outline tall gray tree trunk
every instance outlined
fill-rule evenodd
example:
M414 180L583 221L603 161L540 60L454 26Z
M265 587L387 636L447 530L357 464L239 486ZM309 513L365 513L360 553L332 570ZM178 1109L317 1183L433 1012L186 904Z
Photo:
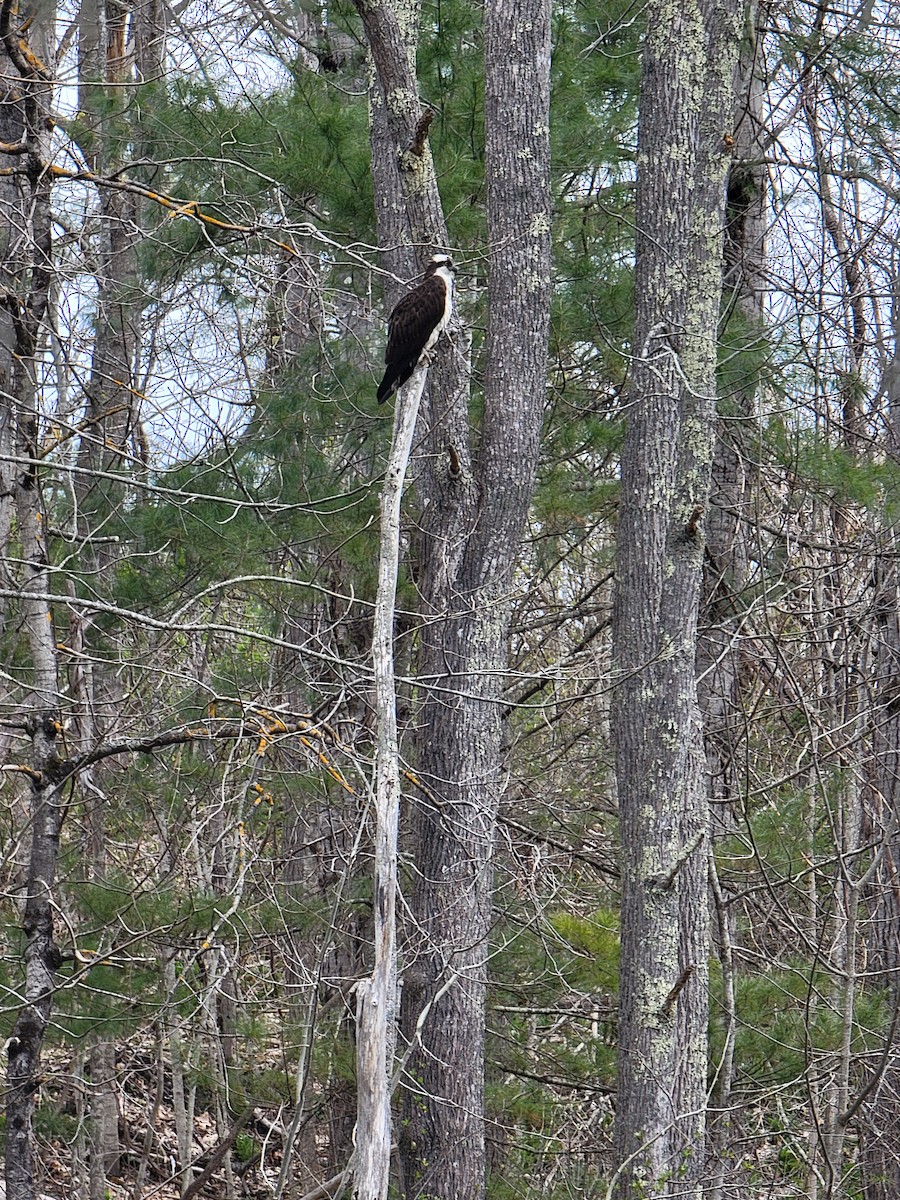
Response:
M707 1051L707 900L708 806L696 685L697 621L704 548L704 527L715 433L716 341L722 283L723 232L737 26L735 3L706 0L697 6L672 9L656 2L647 9L640 105L637 201L636 318L630 416L623 454L614 618L616 767L620 811L622 912L618 1094L616 1120L617 1194L624 1199L701 1194L704 1163Z
M135 193L102 187L98 191L99 219L94 243L96 268L95 332L79 444L75 491L82 550L81 568L95 591L111 590L119 556L118 543L103 534L108 522L120 512L125 493L124 482L135 460L143 458L137 375L141 313L146 300L139 281L140 205ZM141 139L128 111L135 95L135 63L150 80L160 74L164 26L159 6L149 2L127 7L112 0L83 0L78 15L78 80L83 152L91 171L102 177L114 176L136 153ZM100 1032L90 1049L90 1200L102 1200L108 1190L107 1177L118 1173L120 1155L115 1044ZM115 672L103 666L109 655L97 655L101 639L88 619L79 622L80 659L73 660L72 671L78 675L76 721L81 750L88 751L111 733L123 706ZM103 787L103 773L100 769L82 780L87 820L91 876L100 885L106 878L107 797Z
M756 364L764 335L765 250L768 204L768 176L764 153L763 122L763 87L753 6L748 13L748 24L736 69L733 159L728 172L723 291L723 327L729 332L729 353L745 361L746 369L733 372L736 384L718 398L720 411L713 464L709 514L706 523L706 543L700 639L698 646L699 697L703 714L711 797L721 803L721 824L730 826L729 797L733 797L733 763L743 730L737 713L738 654L735 640L748 561L747 516L751 457L746 448L747 437L753 433L757 386Z
M503 3L493 0L485 9L485 123L488 212L488 335L481 445L468 479L465 455L432 408L430 469L420 485L428 498L421 587L425 620L421 629L420 675L429 682L421 719L419 766L432 798L417 806L417 874L413 902L420 956L404 983L406 1036L421 1025L408 1073L401 1138L402 1188L405 1196L478 1199L484 1188L484 1037L488 938L492 908L494 826L502 790L501 713L509 622L508 597L534 482L545 399L550 292L549 95L549 4L543 0Z
M30 672L31 702L23 726L31 747L30 763L20 769L28 784L31 839L21 896L25 942L23 982L15 989L24 997L7 1044L5 1181L7 1200L35 1200L33 1111L40 1080L41 1051L51 1013L56 971L62 959L54 938L53 897L63 802L61 791L63 770L58 745L61 721L58 669L52 614L45 598L50 586L41 485L36 459L38 451L37 368L52 279L49 154L54 9L49 5L36 5L31 12L14 13L10 0L0 3L0 40L4 96L0 105L0 141L22 147L18 153L0 156L3 168L11 173L4 177L0 269L3 311L0 323L0 401L4 409L2 432L15 457L6 481L20 562L21 614ZM26 37L19 27L31 15Z
M768 176L764 152L762 43L757 30L757 4L749 5L735 79L734 153L727 180L722 323L730 350L746 368L728 373L735 385L719 395L719 417L712 470L697 656L698 696L703 722L712 832L727 833L733 827L738 755L744 734L740 679L742 596L747 582L750 534L749 510L752 453L748 446L756 425L757 363L764 337L765 251L768 209ZM737 1024L733 943L733 916L715 876L715 861L711 859L715 916L713 936L722 970L723 990L720 1017L723 1050L719 1061L711 1064L712 1086L709 1138L711 1200L721 1198L731 1163L739 1157L729 1153L731 1092Z
M494 824L502 787L501 713L509 618L507 598L534 482L544 405L550 294L549 102L549 3L543 0L487 4L485 16L486 124L489 260L489 319L484 421L477 459L469 443L465 343L457 326L431 372L420 417L422 453L416 474L419 577L422 613L418 673L427 682L420 721L419 765L426 792L416 808L416 876L403 991L402 1029L411 1046L400 1126L401 1189L406 1196L478 1199L484 1188L484 1023ZM399 187L384 185L375 201L382 245L421 245L425 260L432 249L447 249L447 236L425 136L429 119L412 98L418 93L411 64L418 11L404 7L402 26L392 6L357 1L377 72L388 131L389 161L398 173ZM385 137L376 125L373 152L384 154Z
M100 217L98 229L96 327L84 417L84 429L79 448L79 509L92 532L98 532L98 524L107 519L121 501L122 485L107 476L122 470L123 456L136 432L138 413L135 366L143 296L139 288L137 258L137 196L126 190L100 188L98 194ZM133 135L124 108L134 73L126 53L126 39L134 34L127 9L112 0L85 0L79 14L79 106L87 129L82 147L91 170L101 176L117 172L130 154ZM104 566L95 550L93 569ZM152 31L138 27L145 36L153 37Z

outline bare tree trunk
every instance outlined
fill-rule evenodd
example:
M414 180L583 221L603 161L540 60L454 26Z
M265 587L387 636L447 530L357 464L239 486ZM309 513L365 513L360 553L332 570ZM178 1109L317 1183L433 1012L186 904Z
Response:
M427 136L433 113L419 105L415 71L415 44L418 33L418 3L397 5L376 0L355 0L364 28L380 93L379 107L382 101L387 134L379 119L372 127L377 136L373 150L377 158L376 177L386 189L390 185L383 172L392 170L385 165L385 155L398 175L400 187L391 186L388 199L393 207L384 212L385 195L376 197L379 232L390 229L395 243L416 248L423 266L429 256L428 247L447 249L446 226ZM402 209L398 207L400 196L403 202Z
M121 501L121 486L107 476L122 466L122 457L137 429L135 362L142 299L138 285L137 254L137 201L133 192L101 187L98 197L100 208L99 231L97 321L79 457L79 507L90 532L95 534ZM125 46L130 27L128 9L112 0L88 0L81 6L79 20L79 105L88 129L84 154L92 171L100 176L118 171L128 150L128 127L124 109L127 94L124 84L134 82Z
M764 335L765 251L768 205L768 175L764 156L762 48L757 26L758 8L754 2L746 11L746 27L736 70L734 155L727 178L723 326L730 353L748 365L745 370L728 373L735 385L718 397L720 412L713 463L697 654L698 695L703 721L712 830L730 831L734 820L733 805L740 791L735 779L738 755L744 733L741 706L740 664L742 596L747 581L751 458L746 442L756 425L757 360ZM713 1079L709 1136L712 1200L720 1200L729 1165L737 1157L729 1153L734 1045L737 1027L732 929L733 915L719 885L715 862L710 861L716 918L713 937L723 972L723 1050L720 1060L710 1065Z
M106 1200L109 1193L107 1179L110 1174L118 1174L119 1153L117 1088L116 1077L116 1044L104 1038L96 1042L90 1049L90 1115L91 1137L90 1186L91 1200Z
M136 375L140 318L144 300L138 284L138 201L134 193L101 187L98 195L96 328L79 445L75 490L84 569L95 589L103 589L118 561L119 547L113 539L101 537L105 527L121 506L125 488L114 477L128 462L129 450L142 457ZM79 107L85 130L81 144L88 166L97 176L113 175L128 157L135 133L125 110L135 82L132 60L125 47L131 40L135 57L151 75L157 70L162 47L160 17L148 2L134 9L108 0L84 0L78 16L78 63ZM91 1199L104 1200L108 1174L119 1172L119 1139L115 1044L101 1033L90 1049ZM114 674L92 660L98 645L89 620L83 620L79 630L80 658L73 659L72 670L80 676L76 717L82 751L93 749L110 731L121 706ZM83 781L88 825L89 855L93 879L101 884L106 875L107 798L102 788L102 772Z
M616 1118L617 1188L622 1199L701 1194L704 1160L706 1081L708 913L707 872L708 813L696 686L696 637L704 543L703 519L708 498L715 426L716 335L722 286L722 259L728 143L722 134L730 126L737 29L735 4L712 2L691 9L648 9L641 92L637 201L636 320L631 413L623 452L614 631L617 698L615 721L621 840L622 914L618 1098Z
M417 469L419 586L422 599L419 675L428 681L420 726L419 766L429 795L416 806L417 857L410 948L417 954L404 973L402 1027L413 1048L407 1067L400 1141L401 1187L405 1195L478 1199L484 1189L484 1024L494 825L502 787L500 711L507 651L509 586L533 486L544 403L550 290L549 110L549 4L529 0L514 4L489 4L486 11L486 136L489 242L489 333L484 426L477 465L469 443L465 362L458 330L449 338L454 354L443 356L432 370L422 412L423 457ZM389 147L376 127L372 149L399 166L399 185L376 200L381 243L419 245L423 256L448 245L426 138L430 118L411 98L418 94L412 65L417 12L405 9L402 24L391 6L358 1L384 101ZM405 198L402 213L390 201L399 194Z
M404 1195L476 1199L484 1190L484 1035L488 937L492 908L494 825L503 788L501 703L504 689L509 618L508 595L533 486L544 406L550 289L549 108L549 3L531 0L515 4L489 3L485 13L486 177L488 192L489 304L485 407L480 454L469 475L466 434L440 422L441 412L433 405L428 477L419 484L427 496L421 586L425 619L421 633L420 674L431 682L422 711L419 764L432 798L417 806L417 876L413 900L418 960L404 979L404 1027L407 1038L419 1037L408 1068L401 1141L402 1185ZM455 535L462 520L469 537Z
M33 1114L40 1077L41 1051L52 1008L55 972L62 960L54 938L53 897L63 804L61 789L63 771L57 741L62 728L56 647L51 610L43 597L49 590L49 568L40 478L37 467L38 423L36 385L37 354L50 296L52 256L48 162L51 121L49 117L53 12L48 5L35 9L27 43L17 27L24 14L14 16L12 0L4 0L0 8L0 36L9 91L0 107L0 135L7 144L20 144L22 152L2 161L11 171L12 184L3 186L11 205L2 216L10 225L3 231L0 276L3 286L4 317L0 324L0 381L3 385L4 426L16 457L9 482L22 563L21 604L25 637L30 657L32 701L25 728L31 743L31 763L23 770L30 788L31 843L23 895L25 946L23 1001L7 1045L6 1143L5 1170L7 1200L35 1200Z
M704 721L711 799L721 808L720 821L728 829L734 758L743 730L736 716L738 705L738 650L740 600L747 573L747 505L749 494L749 457L745 450L746 435L753 430L757 383L755 364L763 340L764 271L768 181L762 136L763 98L759 44L754 7L750 9L735 80L736 107L733 161L727 174L723 328L728 339L730 354L747 363L746 369L735 373L735 384L718 399L722 418L718 423L708 517L700 637L698 644L699 695Z
M194 1104L192 1090L186 1079L184 1046L179 1026L180 1019L176 1012L170 1012L164 1019L171 1065L172 1107L178 1147L179 1160L180 1190L182 1194L190 1187L194 1177L192 1162ZM164 979L168 998L174 999L177 981L174 957L166 961L164 968Z
M400 775L394 664L394 611L399 568L400 514L403 489L427 366L421 365L398 395L393 438L381 500L381 532L373 646L377 732L374 787L375 795L374 966L371 978L360 983L358 991L357 1048L358 1109L356 1140L356 1194L360 1200L385 1200L388 1190L392 1132L390 1106L397 1013L397 944L396 907L398 883L398 827L400 804Z
M854 563L867 575L875 574L875 564L861 559L856 526L865 524L865 514L846 496L832 498L822 516L823 539L831 548L825 559L818 608L820 614L815 640L820 643L823 681L821 706L826 729L840 729L847 740L838 760L841 769L831 807L836 857L826 910L831 927L827 963L830 974L829 1006L842 1033L834 1051L808 1069L811 1116L816 1138L811 1143L809 1174L822 1180L824 1200L839 1200L846 1194L850 1098L855 1064L853 1041L858 980L859 896L879 863L865 870L868 836L863 833L862 790L859 783L864 774L864 735L870 726L869 689L860 683L867 676L868 621L847 617L854 609L856 585ZM828 42L825 11L814 10L799 78L801 107L812 150L823 235L832 247L841 287L839 295L844 336L839 390L839 444L849 457L862 460L869 448L866 416L861 401L866 357L870 347L866 295L871 285L864 268L865 251L847 203L833 177L832 142L820 108L820 91L826 71L821 59Z

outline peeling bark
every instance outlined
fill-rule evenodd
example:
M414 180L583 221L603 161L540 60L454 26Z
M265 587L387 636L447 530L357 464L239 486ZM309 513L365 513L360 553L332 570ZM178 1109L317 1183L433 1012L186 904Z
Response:
M372 976L358 985L357 1012L357 1048L358 1113L356 1135L355 1195L361 1200L386 1200L392 1139L391 1094L397 1013L397 943L398 829L400 805L400 772L394 665L394 616L399 567L400 523L402 494L427 366L421 364L397 396L394 435L382 492L378 582L373 639L373 660L377 730L374 788L376 829L375 834L374 920L375 950Z

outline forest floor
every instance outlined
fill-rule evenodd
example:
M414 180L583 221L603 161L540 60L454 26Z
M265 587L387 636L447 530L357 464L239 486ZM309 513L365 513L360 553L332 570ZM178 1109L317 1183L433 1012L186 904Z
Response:
M185 1183L178 1169L180 1160L178 1130L169 1069L160 1072L158 1054L148 1053L142 1069L129 1054L128 1070L117 1072L119 1140L122 1152L117 1167L109 1173L103 1200L182 1200ZM212 1106L197 1087L195 1092L191 1139L192 1173L188 1194L192 1200L253 1199L272 1196L280 1174L286 1125L291 1111L256 1107L236 1116L230 1113L219 1128ZM71 1052L56 1047L44 1053L44 1088L37 1120L37 1156L36 1183L40 1200L88 1200L90 1189L89 1141L82 1100L90 1082L79 1077ZM332 1173L324 1166L314 1179L309 1170L309 1137L298 1139L297 1165L287 1194L301 1197ZM222 1146L226 1140L231 1147L230 1161ZM5 1200L5 1188L0 1180L0 1200Z

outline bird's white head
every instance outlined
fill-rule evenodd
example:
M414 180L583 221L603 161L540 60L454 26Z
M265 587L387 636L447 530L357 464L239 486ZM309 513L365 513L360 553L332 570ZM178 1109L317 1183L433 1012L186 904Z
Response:
M426 270L426 277L439 272L442 276L451 275L455 273L456 268L450 256L446 254L439 254L432 257Z
M456 268L450 256L446 254L437 254L432 257L425 273L426 278L436 275L443 279L448 288L448 292L452 292Z

